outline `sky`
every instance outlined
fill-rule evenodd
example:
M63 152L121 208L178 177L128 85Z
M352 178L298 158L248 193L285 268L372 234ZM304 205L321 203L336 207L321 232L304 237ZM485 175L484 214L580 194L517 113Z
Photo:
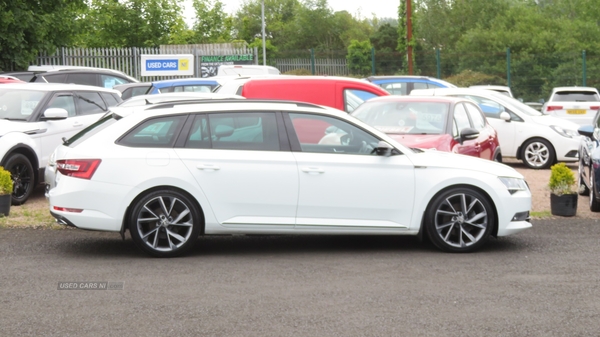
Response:
M354 16L357 17L360 12L360 18L370 18L372 12L379 18L391 17L392 18L397 18L398 7L401 0L328 0L327 2L334 12L337 11L345 10ZM232 14L238 10L243 0L220 0L224 5L226 12ZM193 12L193 9L190 4L186 11L188 13ZM186 3L191 2L192 1L186 1Z

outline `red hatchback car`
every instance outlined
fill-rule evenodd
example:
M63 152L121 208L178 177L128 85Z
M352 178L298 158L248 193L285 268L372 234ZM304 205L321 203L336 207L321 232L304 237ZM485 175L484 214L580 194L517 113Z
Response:
M374 98L365 102L352 113L353 116L389 135L404 145L414 148L433 149L478 157L501 162L502 157L496 130L487 121L481 110L475 102L464 98L448 97L390 96Z

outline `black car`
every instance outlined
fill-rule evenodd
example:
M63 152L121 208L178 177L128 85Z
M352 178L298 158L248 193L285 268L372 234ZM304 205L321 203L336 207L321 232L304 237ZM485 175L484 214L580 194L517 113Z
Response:
M596 113L592 125L585 125L580 127L578 131L583 137L579 149L579 161L578 178L579 194L584 195L589 194L589 204L591 212L600 212L600 113Z
M81 69L69 68L63 69L59 68L35 74L30 81L31 82L63 83L89 85L107 88L112 88L117 85L129 83L135 83L139 81L121 72L112 69L94 68L79 68Z

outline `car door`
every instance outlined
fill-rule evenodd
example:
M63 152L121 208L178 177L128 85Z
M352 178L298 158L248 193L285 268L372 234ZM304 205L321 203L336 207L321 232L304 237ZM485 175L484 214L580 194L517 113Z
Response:
M298 195L298 177L296 161L289 149L289 144L284 137L281 116L273 112L229 112L225 113L198 114L194 119L184 145L175 151L185 164L206 196L216 218L221 225L227 227L249 227L273 229L277 228L294 227Z
M47 105L43 110L40 119L44 125L44 131L41 135L41 159L40 166L44 166L48 161L49 155L53 152L56 147L62 143L62 138L69 138L84 128L86 125L82 120L86 118L77 114L76 96L71 92L55 93ZM43 115L44 111L50 108L61 108L66 110L69 116L65 119L55 120L44 120Z
M502 150L503 155L512 157L516 156L516 152L520 143L517 142L517 134L523 132L521 129L525 126L522 118L513 113L497 102L482 96L474 95L457 95L457 96L471 99L477 103L486 117L487 121L497 132L498 140ZM507 112L510 116L510 120L506 121L500 118L501 112Z
M479 131L479 135L475 141L480 148L479 157L483 159L493 160L494 153L497 145L495 141L496 133L492 127L486 123L486 119L479 108L474 104L465 102L463 103L470 118L474 129Z
M458 103L454 105L453 122L453 138L458 142L453 146L452 152L455 153L477 157L481 157L481 147L479 143L478 138L472 139L464 139L461 145L459 139L463 130L469 128L473 128L466 109L462 103Z
M318 115L298 113L289 113L286 119L286 127L290 134L290 141L294 156L298 164L299 194L296 221L296 228L300 230L344 230L348 231L373 230L396 230L408 227L412 216L413 200L415 186L413 165L405 155L379 156L372 152L377 145L378 138L344 120ZM328 124L326 132L317 144L302 141L306 128L296 128L297 124L304 126L312 123L317 125Z

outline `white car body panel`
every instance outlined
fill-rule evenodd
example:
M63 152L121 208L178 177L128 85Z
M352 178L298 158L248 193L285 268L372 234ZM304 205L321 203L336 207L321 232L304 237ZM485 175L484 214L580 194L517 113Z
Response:
M498 236L510 235L530 227L529 221L512 221L513 215L531 210L531 192L527 189L511 194L498 177L524 178L509 166L477 158L436 151L413 152L387 136L343 112L328 108L315 108L285 103L261 103L242 100L234 103L183 104L163 109L152 109L128 115L73 147L62 145L55 151L53 159L102 159L92 179L88 180L63 175L52 166L47 169L47 175L55 182L47 192L50 212L66 219L80 228L119 232L127 225L126 212L145 191L157 188L177 189L188 193L202 209L205 234L341 234L395 234L414 235L420 232L427 205L436 194L450 186L471 186L488 195L496 210L498 221ZM239 108L266 111L298 111L337 117L360 127L387 142L403 154L388 156L312 153L288 151L259 151L175 148L144 148L123 146L115 143L123 134L146 118L178 113L194 113L208 108L212 111L230 111ZM79 213L59 209L62 207L83 210Z

